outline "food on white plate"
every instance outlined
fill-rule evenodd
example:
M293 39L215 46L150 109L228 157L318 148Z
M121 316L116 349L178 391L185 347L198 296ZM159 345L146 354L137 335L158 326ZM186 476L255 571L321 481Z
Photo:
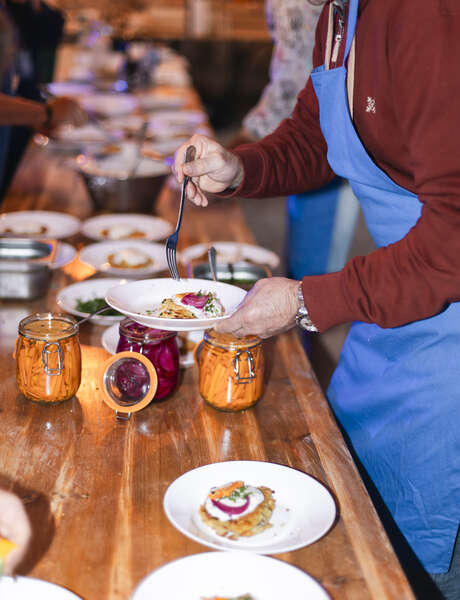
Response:
M9 224L3 231L7 233L12 233L18 235L41 235L45 234L48 230L47 226L41 223L34 220L24 220Z
M275 505L275 501L272 490L264 486L257 487L246 484L242 481L235 481L216 488L212 488L199 510L202 521L214 530L218 535L235 540L241 537L247 537L255 535L271 527L270 521Z
M134 226L126 224L117 224L106 227L100 231L100 235L105 238L109 240L136 239L145 238L145 232L138 229Z
M147 310L146 314L164 318L175 319L201 319L219 317L225 313L224 307L215 293L200 290L196 293L179 293L169 298L164 298L156 310Z
M101 297L97 297L87 300L77 299L75 306L76 310L83 313L92 314L106 307L106 310L99 316L121 316L121 313L109 307L105 301L105 299Z
M153 260L149 255L142 251L136 248L125 248L108 255L107 260L110 265L115 268L130 269L138 269L153 265Z

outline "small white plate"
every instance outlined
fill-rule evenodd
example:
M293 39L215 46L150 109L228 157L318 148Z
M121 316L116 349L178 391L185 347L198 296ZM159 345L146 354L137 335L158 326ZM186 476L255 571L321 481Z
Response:
M147 111L152 110L179 108L184 106L186 102L185 96L168 94L156 92L148 92L144 93L141 93L137 95L141 108Z
M212 327L216 322L228 318L236 309L245 296L246 291L233 285L201 279L184 279L178 280L161 278L133 282L121 287L109 290L106 300L112 307L129 316L139 323L151 327L165 330L178 331L184 331L201 330ZM153 316L146 314L146 310L155 310L164 299L171 297L178 293L200 292L214 292L223 305L225 312L224 316L204 319L171 319Z
M115 354L116 352L119 339L119 324L114 324L106 329L102 335L101 342L104 349L111 354ZM192 331L188 332L182 332L177 338L179 349L183 343L182 337L185 336L195 345L201 341L203 337L203 331ZM183 368L191 367L194 363L193 351L190 351L185 354L180 353L180 366Z
M158 241L163 240L171 234L173 230L172 225L165 220L158 217L138 214L107 214L90 218L83 222L81 229L82 233L89 238L96 240L107 241L109 238L101 233L105 230L113 230L113 234L121 235L128 234L133 230L143 234L139 239L147 241ZM122 232L122 227L126 227L126 231ZM121 237L117 239L127 239Z
M271 269L275 269L279 264L280 260L277 254L260 246L242 243L232 242L211 242L207 243L203 243L190 246L181 252L180 260L185 264L205 254L210 246L215 246L217 255L216 261L222 263L233 263L248 260L254 263L267 265ZM208 262L204 257L203 262Z
M3 576L0 580L0 598L4 600L77 600L81 598L72 592L60 586L46 581L28 577L17 577Z
M63 242L58 242L55 256L53 261L50 265L50 269L57 269L62 267L68 264L75 258L76 254L76 249L71 245L67 243Z
M231 461L206 465L189 471L174 481L168 488L165 494L163 503L166 514L171 523L186 536L207 546L218 549L236 549L254 552L260 554L274 554L293 551L313 543L327 533L333 524L336 516L336 505L330 493L325 486L309 475L286 466L266 462L252 461ZM248 485L269 487L273 491L276 502L274 511L270 520L273 526L254 536L232 540L219 536L200 519L199 508L204 502L211 488L242 479Z
M89 94L93 91L93 86L87 84L71 82L66 82L56 82L50 83L46 86L50 93L56 96L77 97L83 96Z
M14 235L18 237L27 235L21 233L21 228L24 227L28 229L30 224L36 224L45 228L44 233L29 234L26 236L34 239L47 238L60 239L72 236L80 231L80 220L73 216L65 213L35 210L36 211L18 211L0 214L0 234ZM11 233L4 231L9 228L14 231Z
M134 96L127 94L105 93L101 93L99 94L89 94L82 98L82 104L85 110L99 114L107 117L125 114L129 113L138 108L139 104L138 99Z
M168 269L167 268L165 249L164 245L151 242L131 240L121 240L123 241L103 242L88 245L80 251L80 260L88 264L97 270L112 275L117 275L122 277L139 278ZM120 268L111 266L108 260L108 256L114 253L128 248L138 250L151 257L152 263L144 267L136 268Z
M87 317L89 313L82 312L76 309L77 300L87 301L97 298L104 298L108 290L115 286L124 284L128 281L125 279L105 278L99 279L91 279L70 285L60 290L57 296L56 301L60 308L71 314L82 318ZM105 315L103 314L92 317L91 321L98 324L106 326L117 323L125 317L119 316Z
M282 599L297 600L327 600L331 598L321 585L309 575L298 568L274 558L241 552L208 552L188 556L166 564L145 578L134 591L132 600L149 600L153 598L173 600L199 600L203 598L222 597L232 598L250 593L255 600L278 600Z

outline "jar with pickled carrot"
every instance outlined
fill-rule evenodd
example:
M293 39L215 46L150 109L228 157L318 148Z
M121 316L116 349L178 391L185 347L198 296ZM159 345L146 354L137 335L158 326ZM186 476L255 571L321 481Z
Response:
M81 381L81 355L78 334L78 324L72 317L48 313L29 315L19 323L16 347L16 374L17 382L20 392L26 397L37 402L50 403L62 402L74 396L78 389Z
M259 400L263 392L264 362L262 340L255 336L247 336L239 339L230 334L219 334L212 330L207 330L204 335L204 339L197 351L197 359L199 363L199 389L204 400L215 408L225 411L235 412L249 408Z

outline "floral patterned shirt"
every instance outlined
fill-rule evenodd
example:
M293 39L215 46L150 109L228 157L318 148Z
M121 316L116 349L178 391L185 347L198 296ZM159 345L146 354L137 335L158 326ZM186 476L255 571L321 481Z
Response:
M267 24L274 42L274 47L270 67L270 83L266 86L258 103L248 114L243 121L245 129L257 138L261 138L273 131L283 119L290 116L296 103L297 95L304 86L309 76L312 66L312 54L315 41L315 27L323 5L314 6L307 0L265 0Z

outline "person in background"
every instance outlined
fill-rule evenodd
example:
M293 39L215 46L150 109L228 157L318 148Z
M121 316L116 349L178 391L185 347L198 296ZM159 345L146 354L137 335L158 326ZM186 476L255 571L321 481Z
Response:
M39 86L52 80L54 68L54 60L57 47L62 38L65 19L58 9L50 7L42 0L5 0L4 8L14 27L16 32L18 47L16 63L16 72L18 79L18 84L14 92L19 97L38 102L44 102ZM5 192L15 172L34 130L34 126L27 123L14 123L9 137L7 157L4 167L4 180L0 192L0 196Z
M16 130L12 130L12 126L19 126L27 128L27 140L32 130L49 132L66 123L78 126L84 125L88 119L86 113L75 100L67 98L57 98L46 102L22 98L14 95L15 63L17 52L17 46L15 30L6 12L0 2L0 199L4 195L17 163L18 155L12 150L13 146L19 148L15 135L20 136L19 145L23 144L21 134ZM9 172L5 175L5 169L10 153Z
M16 545L9 553L4 560L3 569L3 574L11 576L25 555L29 545L32 533L30 522L20 499L15 494L0 489L0 538L5 538Z
M187 197L198 205L207 205L206 192L262 198L319 187L329 182L336 174L348 178L363 210L364 218L377 248L366 256L353 257L339 272L303 277L302 281L277 277L261 280L252 288L234 314L215 327L218 332L269 337L297 325L310 331L324 331L337 324L353 322L327 394L405 572L420 599L460 599L460 542L457 538L460 520L460 235L460 122L458 113L460 46L460 10L455 2L400 0L327 0L317 26L312 72L290 119L283 121L276 131L258 142L230 151L205 136L194 136L176 151L174 170L179 182L188 174ZM185 149L192 143L196 149L196 160L184 165Z
M275 130L284 118L290 117L295 106L298 93L303 89L311 71L315 29L321 10L321 0L315 5L305 0L265 0L267 25L274 43L270 67L270 81L264 90L258 103L244 119L242 128L229 144L230 148L246 143L258 141ZM322 189L289 196L286 203L287 228L286 235L286 255L288 276L298 279L305 275L313 275L340 270L345 263L359 210L359 205L349 185L342 178L336 178Z

